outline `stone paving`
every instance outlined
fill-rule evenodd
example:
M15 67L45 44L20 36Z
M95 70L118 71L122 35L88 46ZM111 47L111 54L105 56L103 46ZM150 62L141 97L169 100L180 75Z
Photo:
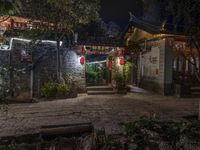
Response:
M180 99L173 97L165 97L160 95L149 93L130 93L126 95L93 95L89 96L85 94L77 96L79 98L62 100L40 102L36 103L18 104L10 104L5 112L1 108L0 117L0 137L4 136L19 135L27 133L35 133L39 132L40 126L48 125L65 124L70 124L92 122L96 129L105 129L107 133L117 133L121 131L121 127L120 123L135 120L142 116L150 116L155 113L158 116L163 119L181 119L185 116L197 114L198 110L198 99Z

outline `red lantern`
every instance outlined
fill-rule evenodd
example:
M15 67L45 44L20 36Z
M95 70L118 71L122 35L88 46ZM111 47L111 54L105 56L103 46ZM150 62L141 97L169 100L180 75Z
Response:
M120 51L120 56L124 56L124 50L123 47Z
M124 65L125 63L124 59L120 59L120 65Z
M80 63L82 66L85 62L85 57L81 57L80 59Z
M84 47L81 47L80 53L83 55L87 52L86 51Z

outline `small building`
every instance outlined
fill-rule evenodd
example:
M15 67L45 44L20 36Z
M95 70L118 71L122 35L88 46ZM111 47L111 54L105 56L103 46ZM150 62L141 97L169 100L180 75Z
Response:
M88 86L110 85L115 86L113 79L116 72L123 74L123 66L125 62L124 57L124 50L122 41L120 38L110 37L94 37L86 36L82 38L76 34L76 37L71 37L74 41L63 38L62 44L60 46L60 62L58 65L58 54L56 45L56 41L44 40L37 42L41 44L38 44L32 49L29 43L32 43L31 39L19 38L13 38L28 30L37 29L40 22L36 20L33 21L29 19L17 17L10 17L9 19L1 23L0 22L0 27L2 27L2 37L9 43L8 48L6 52L0 50L0 54L6 53L6 57L3 59L8 60L7 64L17 69L25 69L26 74L21 74L16 80L11 78L11 82L15 82L16 87L12 94L13 98L17 100L31 99L34 97L40 97L40 91L44 84L50 80L54 80L57 82L55 77L57 77L59 73L63 76L69 77L68 76L72 77L77 87L78 93L86 92L87 85ZM0 57L0 65L5 64ZM69 47L65 46L70 42L71 42ZM61 68L58 71L58 66Z
M125 40L126 42L126 46L129 47L129 51L135 48L130 46L136 44L140 47L134 50L134 58L133 63L134 62L136 66L132 75L134 79L133 82L142 88L155 91L164 95L173 95L175 90L174 91L174 86L177 78L177 74L182 75L182 77L190 78L194 77L194 66L190 63L195 61L198 64L200 63L197 57L194 58L190 56L187 56L187 60L184 56L190 49L187 43L187 36L171 32L166 29L162 26L156 26L148 23L144 21L140 20L133 16L132 17L129 26L127 30L124 35ZM199 70L199 65L197 64L198 68Z
M50 80L54 80L57 72L57 57L56 41L42 40L38 46L32 52L29 48L29 44L32 40L17 38L11 38L10 44L10 48L7 50L0 50L1 57L0 58L0 65L8 65L13 67L17 69L24 69L25 73L21 74L16 78L9 79L16 85L12 94L14 99L20 101L29 100L35 97L40 97L40 91L42 86ZM123 73L124 58L123 47L120 47L108 45L98 45L86 43L83 45L77 45L73 47L69 48L61 47L61 72L63 76L68 76L72 77L77 87L78 93L86 92L86 87L89 86L107 85L112 84L112 79L117 66L119 72ZM87 70L89 70L91 66L95 68L92 72L94 76L95 80L93 80L91 76ZM90 80L88 79L90 76Z

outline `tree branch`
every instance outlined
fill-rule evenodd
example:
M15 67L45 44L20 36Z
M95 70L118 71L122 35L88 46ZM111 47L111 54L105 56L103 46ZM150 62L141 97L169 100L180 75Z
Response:
M5 18L3 16L3 20L0 20L0 24L1 23L9 19L10 17L10 15Z

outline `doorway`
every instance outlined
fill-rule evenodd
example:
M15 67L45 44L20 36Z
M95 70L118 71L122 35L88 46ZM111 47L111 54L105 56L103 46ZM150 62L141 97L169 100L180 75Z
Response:
M108 83L108 74L107 59L107 55L89 55L87 56L86 57L86 61L87 59L86 66L86 82L87 86L94 86L107 85Z

